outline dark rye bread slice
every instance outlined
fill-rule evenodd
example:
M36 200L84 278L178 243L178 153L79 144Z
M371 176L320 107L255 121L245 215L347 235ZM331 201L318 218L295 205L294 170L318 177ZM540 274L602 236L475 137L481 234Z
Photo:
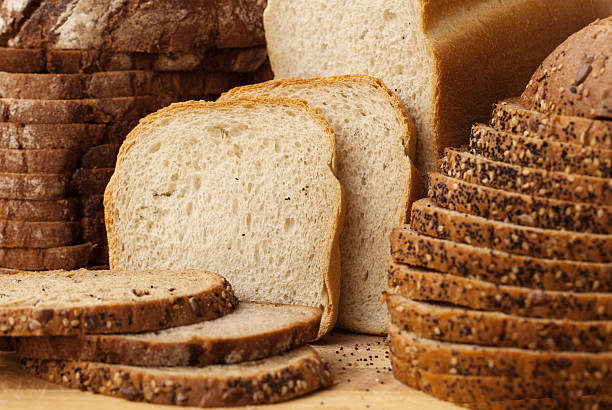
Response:
M612 177L612 149L596 148L575 144L553 141L548 139L527 137L519 134L515 134L499 131L482 124L477 124L472 127L469 146L473 152L494 160L500 161L522 166L538 168L554 171L608 178Z
M612 206L607 206L559 200L527 195L511 192L470 183L454 178L448 177L438 173L430 173L430 179L429 196L432 202L442 207L494 220L513 223L525 226L553 229L563 229L580 232L587 232L608 234L612 233Z
M494 129L533 138L548 139L548 140L606 149L612 149L612 122L608 121L541 113L521 106L516 99L501 101L494 108L490 124Z
M22 364L30 373L63 386L126 399L133 401L142 401L151 403L206 407L254 405L288 400L331 385L332 375L326 364L312 347L305 346L280 355L257 361L234 364L213 365L201 368L193 367L138 367L90 362L66 361L48 361L37 359L22 359Z
M0 220L6 220L32 222L49 222L72 221L78 219L81 213L80 208L80 201L78 197L68 197L70 198L51 200L30 200L8 199L0 199Z
M71 193L71 179L70 175L62 174L33 174L11 173L0 173L0 198L9 199L40 200L49 200L66 198Z
M88 264L92 250L92 243L83 243L76 245L48 248L0 248L0 267L4 268L34 271L61 269L76 269L84 267Z
M564 259L589 262L612 262L612 235L582 233L578 232L536 228L492 220L440 207L434 204L428 199L423 199L412 203L410 226L414 231L425 235L512 253L531 256L541 258Z
M519 193L571 201L608 205L612 203L612 178L593 177L562 172L548 171L539 168L523 167L502 162L491 160L482 156L447 148L442 162L442 173L468 182Z
M426 270L401 264L391 263L388 272L388 284L394 293L416 300L439 302L462 306L478 310L495 311L516 315L533 317L565 319L577 321L612 320L612 293L586 293L547 291L499 284Z
M391 254L393 261L400 263L487 281L503 285L520 286L545 290L587 292L610 292L612 288L612 263L579 262L568 260L543 259L520 255L424 236L404 227L393 229L391 236Z
M467 376L491 376L532 379L545 378L561 381L590 381L612 378L612 352L600 353L536 351L513 348L487 347L459 343L443 342L420 337L411 332L402 330L392 324L389 329L391 351L400 359L408 361L422 369L434 373ZM18 343L16 349L19 355Z
M18 222L14 221L0 220L0 248L52 248L61 247L73 244L77 242L81 233L81 225L77 222Z
M117 121L131 121L136 120L162 107L171 101L171 97L142 96L138 97L128 97L97 99L65 100L10 99L6 98L0 99L0 121L31 124L58 124L81 123L107 123Z
M75 335L97 333L130 333L163 329L217 318L233 311L238 303L228 282L222 276L201 270L112 271L90 271L81 269L74 271L23 272L0 276L0 288L3 292L0 298L0 336L26 336Z
M420 302L392 294L386 298L392 324L403 330L412 332L419 337L457 343L464 343L482 346L509 347L532 350L596 352L604 352L612 350L612 321L573 321L565 319L549 319L518 316L495 312L480 311L459 307Z
M102 195L108 183L114 172L114 168L97 168L93 169L77 169L72 176L72 186L75 192L80 195Z
M257 70L267 59L267 50L265 46L257 46L248 48L210 49L203 54L193 53L163 53L159 54L139 53L116 53L99 50L72 50L0 48L0 71L15 73L56 73L61 74L106 72L104 71L146 70L159 72L190 71L203 71L236 72L247 73Z
M54 174L71 173L78 167L79 157L77 153L73 151L64 149L45 149L41 150L17 149L0 149L0 173L42 174Z
M130 121L119 121L103 124L87 124L83 123L63 124L38 124L0 123L0 148L5 149L66 149L84 154L90 147L106 143L120 144L133 127L137 126L138 120Z
M87 195L80 197L80 201L82 212L83 218L87 218L95 220L98 219L104 219L104 204L103 206L104 195Z
M101 145L93 146L81 157L80 164L80 168L86 169L101 168L114 168L116 164L117 156L121 144L103 144Z
M214 320L159 331L129 335L124 334L40 337L26 337L16 339L17 352L20 356L29 358L114 363L138 366L205 366L218 363L236 363L269 357L303 345L315 339L317 335L322 312L317 308L293 305L285 305L241 302L235 312Z

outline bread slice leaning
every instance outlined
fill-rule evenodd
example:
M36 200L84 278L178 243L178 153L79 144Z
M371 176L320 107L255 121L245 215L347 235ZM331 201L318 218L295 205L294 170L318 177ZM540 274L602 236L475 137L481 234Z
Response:
M332 329L337 317L340 280L339 237L343 219L342 189L334 174L336 170L334 134L323 117L302 100L275 98L258 98L219 102L191 102L175 104L145 118L128 136L119 153L116 169L105 192L104 204L108 237L110 266L120 269L155 268L202 268L222 274L231 282L240 300L319 306L323 311L320 335Z
M338 164L338 177L347 195L347 209L343 231L340 238L340 247L342 266L342 280L339 317L339 325L347 329L366 333L381 334L386 332L388 321L386 310L380 300L381 294L386 288L386 264L389 254L388 237L394 226L405 223L410 205L417 194L419 182L409 156L414 154L416 143L416 132L412 122L393 93L379 80L369 76L352 75L346 76L306 79L282 79L233 89L221 96L222 101L238 97L272 96L301 98L320 111L330 124L336 137Z

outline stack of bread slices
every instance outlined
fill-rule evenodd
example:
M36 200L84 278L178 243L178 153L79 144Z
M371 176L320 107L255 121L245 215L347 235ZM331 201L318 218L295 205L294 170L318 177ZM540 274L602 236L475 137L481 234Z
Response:
M410 224L396 228L391 237L392 259L388 273L391 290L386 300L391 318L391 358L395 376L404 383L443 399L472 408L541 409L572 408L609 408L612 404L612 117L612 65L612 18L595 22L569 38L542 63L520 100L503 101L496 105L490 125L474 125L468 151L446 149L441 172L430 175L429 197L413 204Z
M114 168L118 149L124 138L142 117L172 102L191 99L212 99L232 87L250 82L254 71L263 66L266 56L261 18L264 6L256 1L237 8L224 1L178 3L170 1L89 2L81 0L0 2L0 151L0 266L24 270L69 269L85 266L109 265L102 202L103 193Z
M0 276L0 286L5 292L0 300L0 335L11 342L26 370L51 382L65 386L135 401L207 407L264 404L287 400L330 385L332 376L325 363L314 349L304 345L316 338L321 318L321 310L312 307L256 303L238 303L230 284L221 276L201 270L149 271L111 271L82 269L74 271L21 272Z

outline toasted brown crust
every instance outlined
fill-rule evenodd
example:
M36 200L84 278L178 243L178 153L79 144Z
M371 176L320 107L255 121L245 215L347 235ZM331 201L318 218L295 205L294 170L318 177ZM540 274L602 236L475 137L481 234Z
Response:
M92 250L92 246L89 242L84 244L51 248L0 248L0 266L4 268L24 270L32 270L76 269L87 266Z
M433 172L430 177L429 197L433 203L448 209L463 212L493 220L515 223L520 225L550 229L564 229L580 232L587 232L608 234L612 233L612 207L552 199L515 193L473 184Z
M497 284L535 288L545 290L587 292L609 292L612 288L612 263L596 263L565 260L543 259L508 253L421 235L404 228L396 228L391 234L391 257L396 262L421 267L461 276L489 281Z
M87 301L64 302L64 307L55 309L15 306L10 303L0 307L0 336L26 336L75 335L97 333L130 333L155 330L184 325L216 318L233 311L237 305L237 300L229 283L220 276L199 270L201 275L212 277L213 283L191 290L183 295L178 295L171 292L158 297L146 297L141 299L137 291L133 290L135 297L128 303L118 303L114 301L102 301L98 303ZM35 280L36 276L41 276L39 272L19 273L8 276L17 280ZM88 273L85 269L74 271L60 271L56 272L78 281L80 274ZM147 281L152 281L151 276L147 276L140 272ZM102 291L98 289L92 289L92 295ZM104 275L105 271L95 271L100 275ZM178 282L181 271L176 271ZM140 274L135 270L134 275Z
M518 193L578 202L585 202L603 205L608 205L612 203L612 178L593 177L563 172L548 171L538 168L519 166L493 160L477 155L452 149L446 149L442 164L442 173L472 183Z
M104 191L114 172L114 168L95 168L93 169L80 169L76 170L72 177L72 185L75 192L80 195L103 195Z
M248 47L265 44L265 39L263 21L262 17L267 1L241 0L225 0L216 3L217 8L218 36L214 44L219 48Z
M87 362L61 362L32 359L23 359L22 364L30 372L49 381L69 387L122 398L134 401L143 401L151 403L206 407L250 405L279 402L306 394L317 389L330 386L332 382L332 376L326 364L312 348L304 347L296 351L293 358L269 371L264 370L255 376L243 376L235 374L223 374L222 367L216 375L208 374L198 377L197 373L185 374L163 371L165 368L144 368ZM257 362L246 362L245 371L250 366L257 366Z
M528 137L521 135L502 132L481 124L473 125L470 141L470 148L475 153L494 160L518 165L568 173L608 178L612 178L612 150L608 149L588 147L576 144L552 141L548 139Z
M481 311L458 307L419 302L397 295L388 295L387 301L391 322L400 329L411 332L420 337L436 340L485 346L508 347L532 350L561 351L603 352L612 350L612 321L574 321L563 319L532 318L501 313Z
M497 311L513 315L533 317L565 319L579 321L612 320L612 293L586 293L547 291L504 285L416 268L400 264L391 263L389 269L389 285L394 293L416 300L448 303L478 310Z
M64 149L48 150L28 150L0 149L0 173L44 174L55 174L70 173L76 169L78 164L79 159L76 152Z
M53 200L27 200L5 199L0 199L0 220L22 221L33 222L48 222L71 221L78 219L80 214L80 201L75 197L69 197L69 198Z
M429 199L423 199L413 203L410 223L410 227L415 231L424 235L512 253L540 258L565 259L589 262L612 262L612 235L595 234L527 227L515 224L497 221L449 210L432 204Z
M612 64L610 60L612 56L612 16L594 22L572 35L552 52L542 63L536 71L521 97L521 101L524 105L537 111L591 118L612 119Z
M496 130L519 134L533 138L543 138L555 141L593 147L594 148L612 149L612 122L603 120L597 120L575 117L541 113L521 106L515 98L498 103L494 109L490 124Z
M71 186L70 188L71 179L69 175L61 174L30 174L0 173L0 198L9 199L40 200L49 200L66 198L70 194Z
M80 236L81 230L79 223L75 222L23 222L7 221L0 221L0 231L2 234L0 237L0 248L53 248L66 246L76 243Z

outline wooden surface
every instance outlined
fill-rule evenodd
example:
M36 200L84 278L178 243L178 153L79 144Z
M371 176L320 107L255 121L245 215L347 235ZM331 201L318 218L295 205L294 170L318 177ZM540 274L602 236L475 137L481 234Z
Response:
M396 381L392 375L388 358L388 349L383 338L350 334L339 331L332 334L314 345L319 352L329 363L335 377L335 385L330 389L314 393L302 398L271 406L251 406L250 409L260 408L284 410L289 409L415 409L421 410L440 409L456 410L460 408L449 403L443 402L407 387ZM174 407L132 402L90 393L66 389L46 382L29 375L20 368L17 358L13 353L0 353L0 410L39 409L49 410L64 409L109 410L128 409L170 409Z

